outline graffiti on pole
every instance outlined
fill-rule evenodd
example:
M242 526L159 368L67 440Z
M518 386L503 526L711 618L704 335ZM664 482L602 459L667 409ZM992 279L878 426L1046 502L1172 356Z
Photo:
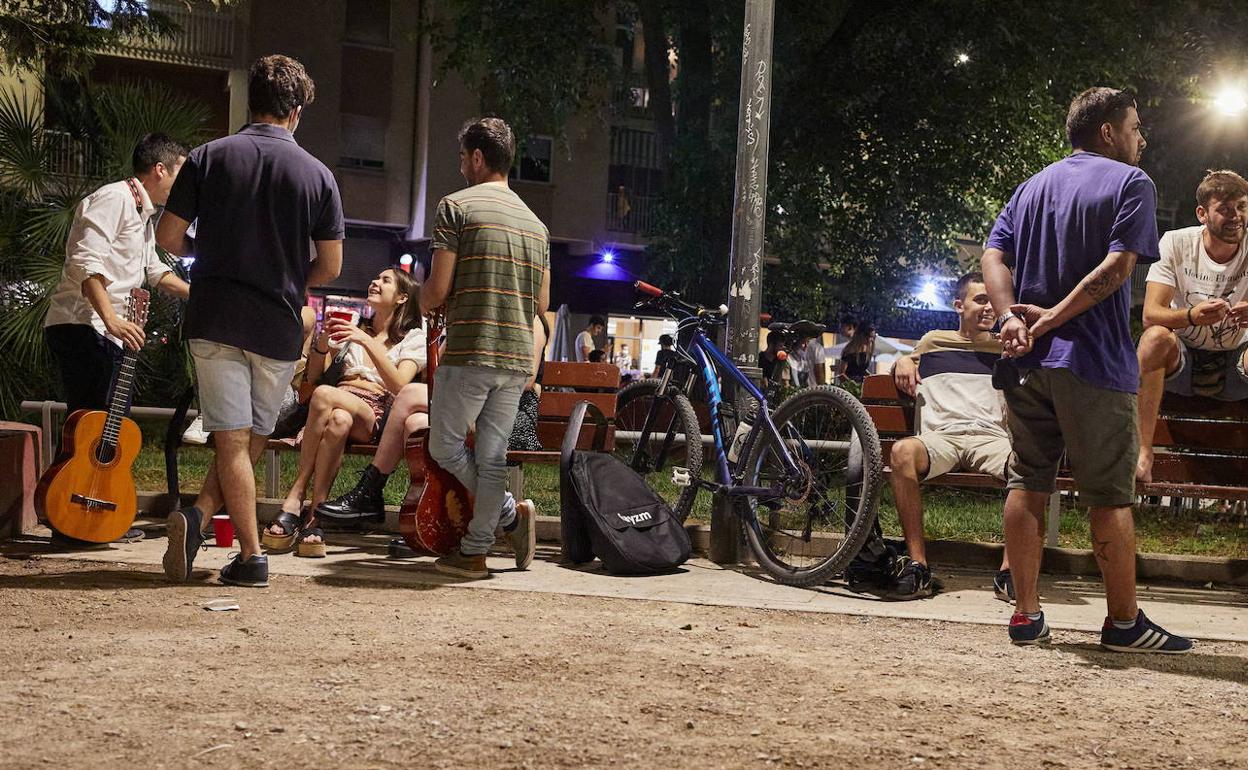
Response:
M760 300L759 291L765 234L769 117L771 38L771 2L754 2L747 13L760 15L765 33L756 35L754 19L748 18L744 27L740 121L732 258L729 288L730 296L738 300L730 323L735 328L732 335L737 342L732 349L733 358L740 364L749 364L756 354L758 339L757 318Z

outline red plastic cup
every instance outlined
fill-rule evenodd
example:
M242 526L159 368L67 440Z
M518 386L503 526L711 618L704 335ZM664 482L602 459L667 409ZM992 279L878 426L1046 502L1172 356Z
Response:
M216 546L228 548L232 547L234 539L234 528L228 515L220 514L212 516L212 521Z
M358 312L350 309L338 308L332 308L328 312L326 317L344 322L349 325L353 326L359 323L360 317ZM329 347L335 349L340 349L342 345L331 339L328 343Z

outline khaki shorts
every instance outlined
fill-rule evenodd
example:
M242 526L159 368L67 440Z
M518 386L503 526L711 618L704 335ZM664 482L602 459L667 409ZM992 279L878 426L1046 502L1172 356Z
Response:
M1135 498L1135 471L1139 450L1136 395L1090 385L1067 369L1036 369L1028 372L1022 385L1005 392L1009 428L1013 438L1014 455L1008 473L1007 488L1047 493L1054 491L1056 476L1063 452L1067 454L1081 504L1093 507L1115 507L1132 505Z
M961 433L929 432L916 435L916 439L924 445L928 454L929 468L923 480L931 479L956 470L986 473L1000 479L1005 479L1011 453L1011 444L1008 436L979 433Z

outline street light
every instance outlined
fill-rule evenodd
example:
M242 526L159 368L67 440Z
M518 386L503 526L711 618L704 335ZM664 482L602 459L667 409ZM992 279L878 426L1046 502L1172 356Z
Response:
M1223 114L1229 116L1237 116L1248 110L1248 95L1246 95L1242 86L1226 85L1216 95L1214 99L1214 107Z

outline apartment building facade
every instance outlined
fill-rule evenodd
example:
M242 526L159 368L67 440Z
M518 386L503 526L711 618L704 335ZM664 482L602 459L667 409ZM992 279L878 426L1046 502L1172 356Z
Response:
M453 73L443 75L427 37L417 35L421 13L437 16L437 0L310 0L295 5L284 0L247 0L220 11L170 0L152 0L149 7L169 15L182 29L174 38L143 42L98 52L91 79L101 82L130 81L159 82L204 104L211 110L210 129L216 136L231 133L247 122L247 66L262 54L283 53L303 61L316 84L316 98L303 117L297 134L298 143L330 167L340 185L347 224L344 270L333 291L361 290L379 269L406 253L424 257L439 197L464 186L458 171L457 133L463 121L481 112L476 91ZM574 118L559 136L529 136L511 177L512 187L550 228L557 300L570 302L575 310L599 309L602 293L582 284L604 278L587 271L605 253L642 252L652 220L651 202L658 183L654 134L644 111L644 88L633 93L638 107L611 124L596 117ZM640 64L639 35L603 27L622 40L622 55ZM606 277L628 278L621 269Z

